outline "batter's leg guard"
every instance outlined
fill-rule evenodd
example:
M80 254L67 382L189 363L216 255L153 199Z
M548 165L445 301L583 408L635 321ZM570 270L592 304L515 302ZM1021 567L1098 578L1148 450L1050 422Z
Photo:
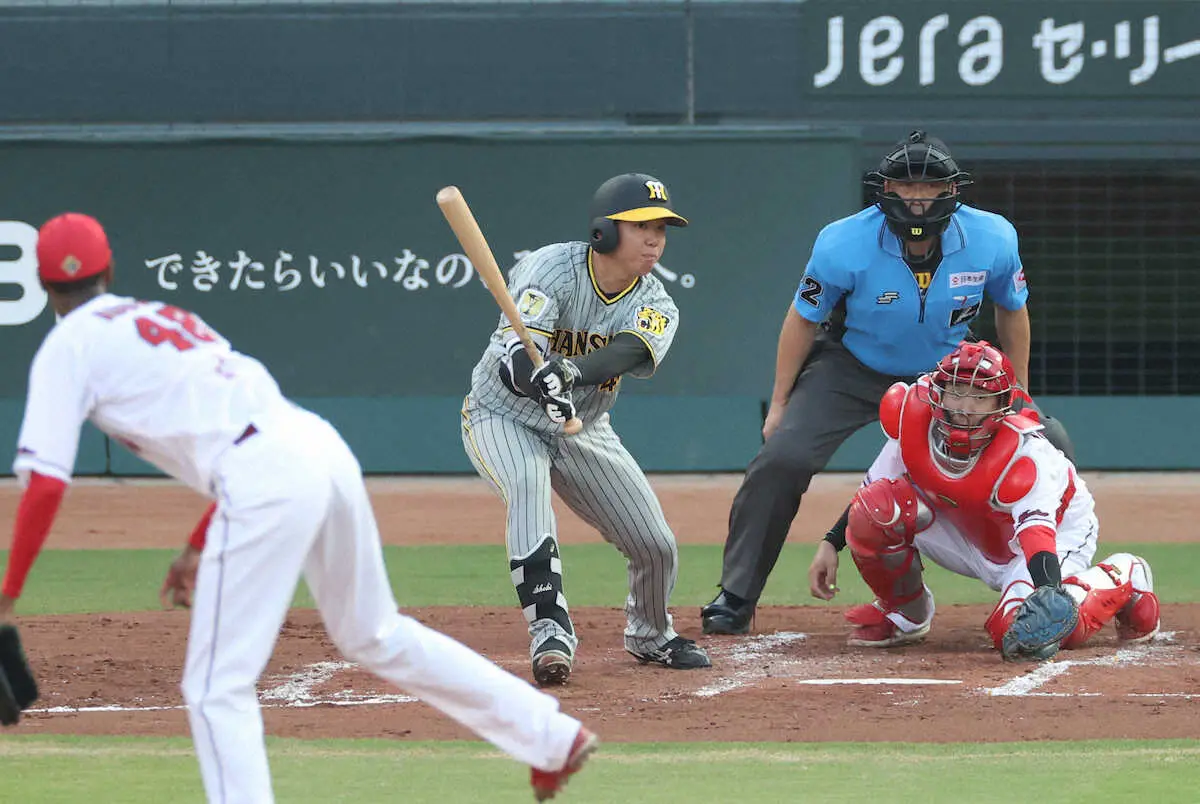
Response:
M1079 603L1079 625L1063 642L1063 648L1079 647L1111 621L1115 620L1119 638L1130 643L1150 640L1158 632L1160 612L1159 600L1153 590L1153 577L1148 563L1140 557L1127 553L1119 553L1111 556L1078 575L1064 579L1064 587Z
M557 542L547 533L532 552L523 557L510 559L511 575L523 613L529 625L532 640L530 657L534 662L536 676L538 653L541 648L548 646L566 657L568 665L574 653L577 642L566 599L563 593L562 567Z

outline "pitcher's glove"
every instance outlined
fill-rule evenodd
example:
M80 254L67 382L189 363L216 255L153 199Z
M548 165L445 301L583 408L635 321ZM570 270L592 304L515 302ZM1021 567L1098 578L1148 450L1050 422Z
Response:
M1078 604L1061 586L1043 586L1038 588L1022 602L1009 628L1003 636L1001 649L1002 657L1007 661L1043 661L1054 657L1057 653L1061 643L1074 629L1078 621Z
M21 712L28 708L38 697L37 685L24 653L16 626L5 623L0 625L0 724L7 726L15 725L19 721Z

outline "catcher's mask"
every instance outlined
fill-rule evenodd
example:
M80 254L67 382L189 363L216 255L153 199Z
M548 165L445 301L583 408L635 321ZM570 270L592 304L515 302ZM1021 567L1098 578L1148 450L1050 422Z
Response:
M866 174L864 180L870 198L883 213L891 230L904 241L921 241L940 235L948 225L951 217L960 205L959 190L973 183L970 174L960 169L944 142L917 129L896 145L883 159L877 169ZM887 183L917 185L929 188L927 193L902 197L898 192L886 190Z
M1006 415L1011 414L1014 388L1013 369L1008 357L986 341L964 342L941 360L932 374L928 401L934 412L934 452L953 465L961 465L973 458L989 443Z

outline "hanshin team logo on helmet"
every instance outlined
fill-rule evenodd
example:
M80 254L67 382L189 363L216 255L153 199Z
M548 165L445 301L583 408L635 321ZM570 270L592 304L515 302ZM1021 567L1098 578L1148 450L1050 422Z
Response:
M589 243L597 252L606 253L616 250L619 240L616 221L642 222L656 220L662 220L669 225L683 227L688 226L688 220L672 209L671 196L665 183L651 175L640 173L625 173L608 179L595 191L590 208L591 225Z

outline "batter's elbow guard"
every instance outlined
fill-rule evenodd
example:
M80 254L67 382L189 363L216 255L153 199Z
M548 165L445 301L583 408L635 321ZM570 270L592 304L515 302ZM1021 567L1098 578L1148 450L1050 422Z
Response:
M518 340L509 346L508 352L500 359L498 368L499 378L504 386L516 396L536 399L539 395L531 380L533 369L533 362Z
M21 712L29 708L39 697L35 679L26 659L17 628L10 624L0 624L0 725L11 726L19 722Z

